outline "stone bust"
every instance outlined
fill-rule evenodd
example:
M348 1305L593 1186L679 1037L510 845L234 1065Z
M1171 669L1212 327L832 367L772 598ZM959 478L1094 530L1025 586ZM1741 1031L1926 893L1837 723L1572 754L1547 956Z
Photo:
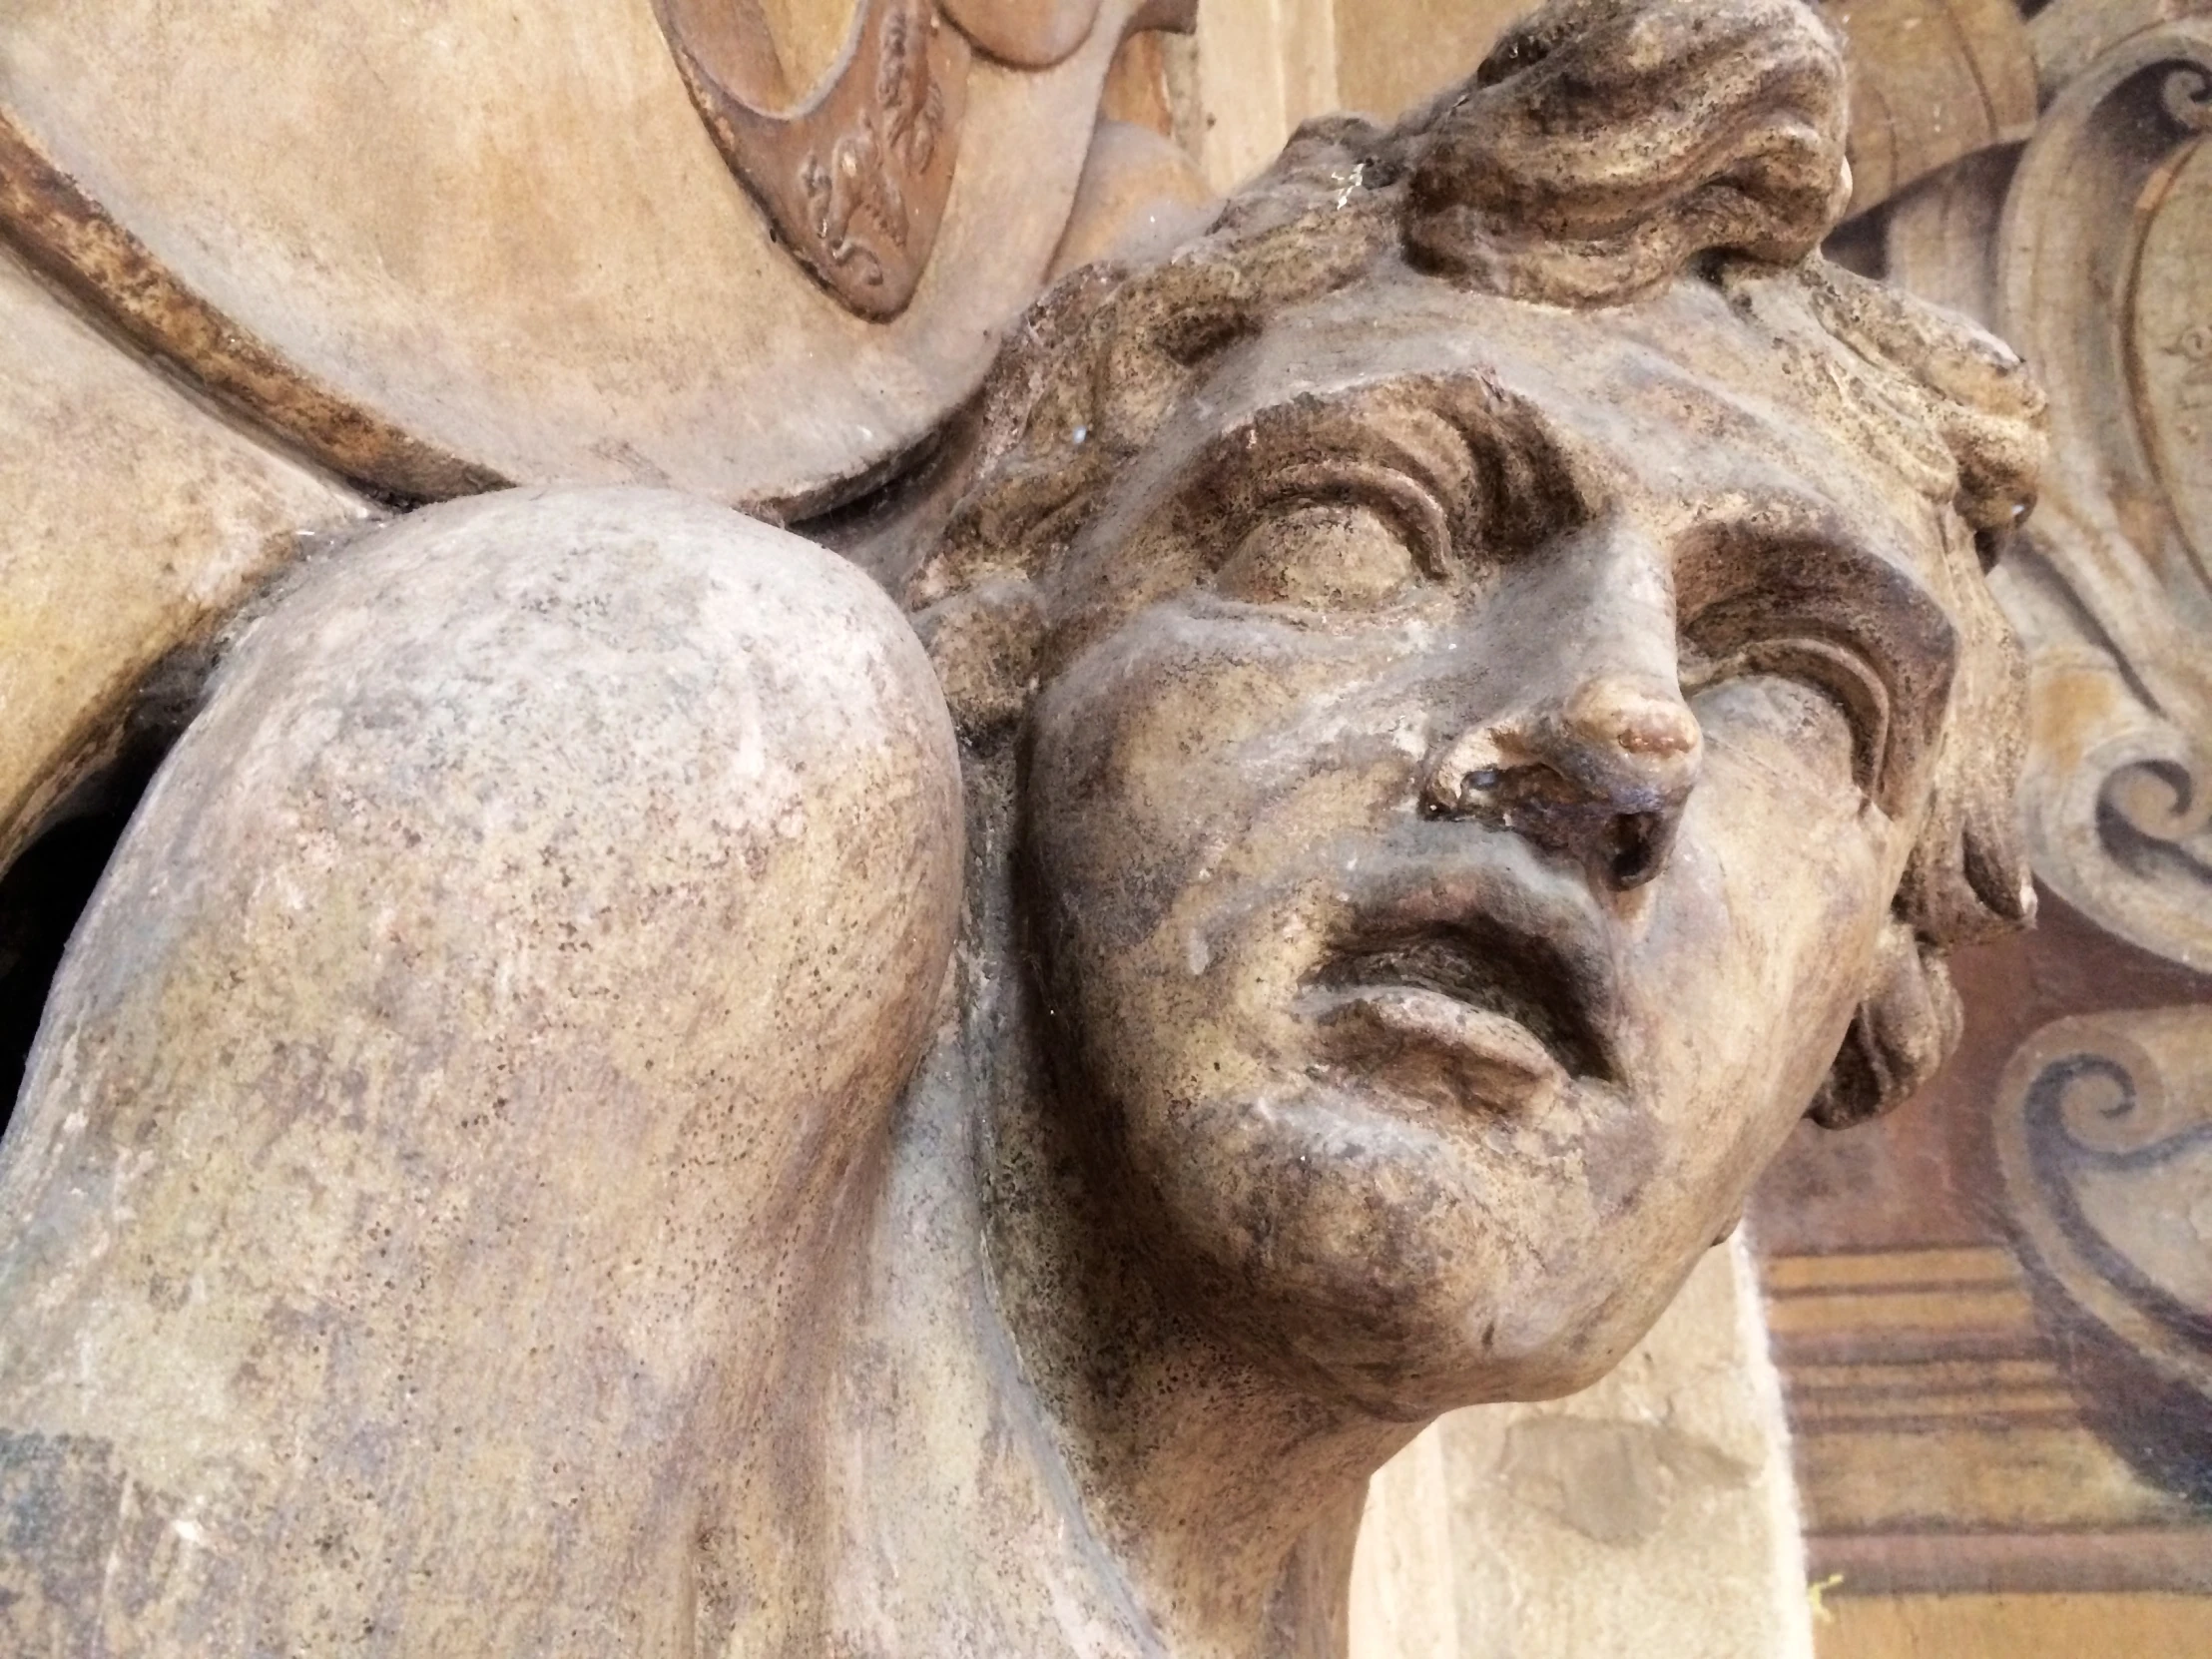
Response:
M432 508L316 563L243 625L72 945L0 1164L0 1626L23 1651L1282 1656L1341 1652L1343 1590L1366 1477L1444 1409L1569 1391L1599 1377L1653 1322L1799 1116L1847 1125L1916 1088L1957 1033L1942 952L2032 908L2011 820L2020 673L1980 573L2032 496L2041 399L2015 358L1966 323L1826 265L1815 250L1848 199L1840 52L1802 0L1554 0L1452 95L1388 131L1350 119L1310 126L1205 236L1149 264L1087 267L1046 295L999 363L948 497L881 566L912 622L852 565L719 508L654 491L519 492Z

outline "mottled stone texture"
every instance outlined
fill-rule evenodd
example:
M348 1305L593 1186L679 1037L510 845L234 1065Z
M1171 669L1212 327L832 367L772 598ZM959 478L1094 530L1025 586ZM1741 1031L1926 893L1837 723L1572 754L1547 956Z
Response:
M1943 953L2030 908L2010 811L2020 726L2017 659L1980 576L2032 495L2040 394L1998 342L1812 255L1846 197L1841 49L1800 0L1560 0L1508 34L1471 83L1396 127L1324 122L1173 257L1073 273L1032 313L925 495L940 520L895 567L915 633L860 578L791 539L665 495L503 496L413 519L276 597L149 799L65 971L0 1177L1 1402L31 1540L7 1561L28 1642L112 1618L122 1644L552 1653L994 1654L1314 1659L1344 1650L1351 1555L1369 1476L1443 1410L1584 1387L1629 1354L1736 1215L1751 1181L1800 1116L1839 1126L1897 1104L1939 1063L1956 1026ZM1682 1494L1741 1487L1754 1462L1706 1427L1566 1415L1508 1423L1492 1472L1519 1506L1603 1549L1651 1534ZM73 1589L66 1539L114 1534L99 1597Z
M672 1652L685 1618L701 1476L748 1434L764 1373L729 1361L804 1344L842 1203L933 1015L954 917L960 835L950 733L920 651L883 596L848 567L778 531L669 494L498 495L431 511L307 573L236 652L120 849L66 964L0 1179L7 1549L0 1556L0 1645L13 1652Z

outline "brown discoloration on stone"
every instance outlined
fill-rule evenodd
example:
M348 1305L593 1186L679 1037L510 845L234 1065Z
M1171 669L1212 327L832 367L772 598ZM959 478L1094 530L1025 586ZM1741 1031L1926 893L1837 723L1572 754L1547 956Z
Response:
M782 86L763 85L776 60L772 42L744 40L746 17L710 0L656 0L655 8L694 101L724 156L811 274L847 306L862 316L885 320L904 310L929 261L956 165L970 56L967 37L943 26L935 0L864 0L853 37L829 80L792 109L764 107Z
M1938 1056L1947 944L2023 918L2008 809L2019 687L1978 567L2031 492L2038 397L1995 341L1805 260L1844 197L1834 42L1795 0L1562 0L1521 30L1460 96L1394 130L1327 122L1170 260L1078 272L1029 319L956 457L968 489L906 587L960 732L964 884L945 715L881 605L777 619L705 604L767 541L656 497L500 502L417 520L275 611L156 790L64 978L0 1188L18 1296L0 1407L25 1432L103 1434L125 1467L276 1542L225 1582L251 1626L524 1653L687 1631L707 1650L1279 1658L1339 1646L1351 1527L1366 1477L1447 1407L1563 1393L1604 1374L1650 1327L1816 1096L1845 1116L1893 1102ZM1530 1480L1577 1482L1623 1441L1607 1427L1523 1457ZM1684 1488L1735 1477L1702 1428L1660 1449ZM728 624L753 696L684 669ZM1855 1020L1882 1065L1821 1089ZM325 1573L289 1543L335 1529L355 1556ZM763 604L850 591L820 569ZM935 995L963 888L951 997ZM1635 47L1624 83L1587 56ZM149 1224L186 1249L128 1249ZM896 740L849 741L864 710ZM1610 124L1588 87L1626 86Z

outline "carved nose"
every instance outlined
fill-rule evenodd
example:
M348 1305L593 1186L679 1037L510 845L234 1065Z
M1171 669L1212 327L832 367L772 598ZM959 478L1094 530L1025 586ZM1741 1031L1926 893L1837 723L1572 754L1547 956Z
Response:
M1703 734L1675 686L1648 676L1594 675L1562 699L1461 735L1438 756L1422 791L1429 815L1476 820L1511 830L1548 848L1577 855L1608 887L1623 891L1654 879L1663 869L1699 770Z

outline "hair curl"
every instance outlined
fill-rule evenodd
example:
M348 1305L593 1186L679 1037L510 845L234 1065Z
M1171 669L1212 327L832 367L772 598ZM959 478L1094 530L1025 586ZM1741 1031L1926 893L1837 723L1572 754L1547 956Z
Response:
M1806 0L1552 0L1505 37L1471 79L1390 128L1347 116L1306 123L1271 169L1232 198L1208 232L1156 264L1087 266L1042 297L1004 351L986 387L973 480L905 595L969 743L1010 727L1026 708L1053 620L1045 575L1090 519L1108 478L1145 449L1218 352L1283 311L1355 282L1387 262L1512 299L1588 308L1624 304L1676 280L1715 282L1741 318L1801 366L1799 392L1947 512L1939 583L1962 640L1948 728L1975 734L1939 753L1927 824L1900 889L1876 977L1811 1116L1837 1127L1891 1108L1929 1076L1956 1042L1959 1009L1940 957L1949 947L2024 924L2034 903L2011 804L2022 759L2023 663L1981 575L2032 501L2045 438L2043 393L2008 347L1960 317L1827 264L1816 252L1850 200L1844 59L1834 34Z

